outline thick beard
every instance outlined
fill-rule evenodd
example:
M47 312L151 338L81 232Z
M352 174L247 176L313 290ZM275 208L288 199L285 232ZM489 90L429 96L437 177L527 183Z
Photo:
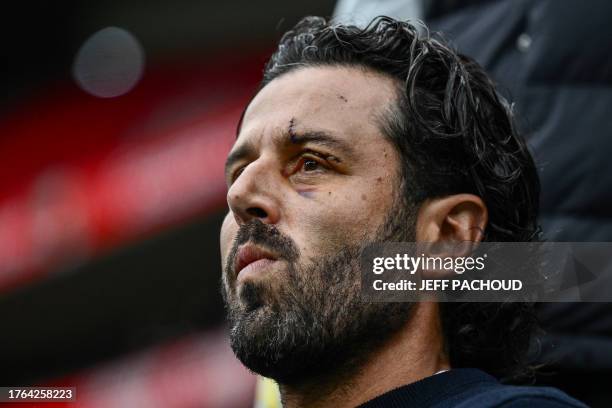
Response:
M357 245L346 246L335 254L311 260L307 266L300 266L296 260L299 256L292 242L275 231L266 236L264 243L270 247L283 246L292 255L288 261L287 276L281 288L274 290L266 284L247 282L243 284L239 294L241 302L222 285L222 289L228 313L231 347L241 362L252 371L275 380L280 384L293 385L309 383L314 378L338 379L348 377L356 373L366 359L410 319L411 303L366 303L361 300L359 259L364 248L375 242L413 240L414 234L413 212L409 213L406 205L396 205L373 239ZM252 232L251 240L257 242L256 236L262 236L262 229L275 228L254 220L254 225L244 227ZM279 237L278 245L274 245L274 237Z

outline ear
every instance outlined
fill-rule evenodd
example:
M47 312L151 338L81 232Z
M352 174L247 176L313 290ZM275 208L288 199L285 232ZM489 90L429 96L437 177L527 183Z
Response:
M421 242L438 242L442 241L453 242L463 242L467 241L478 242L482 240L488 219L488 210L481 198L472 194L457 194L445 197L425 200L418 211L416 227L416 241Z

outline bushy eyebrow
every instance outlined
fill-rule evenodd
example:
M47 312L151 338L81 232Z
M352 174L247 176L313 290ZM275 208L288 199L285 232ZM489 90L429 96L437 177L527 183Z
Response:
M347 142L325 131L315 130L306 130L304 131L293 131L285 135L283 135L281 143L288 145L303 145L309 143L321 145L348 155L354 155L354 148Z

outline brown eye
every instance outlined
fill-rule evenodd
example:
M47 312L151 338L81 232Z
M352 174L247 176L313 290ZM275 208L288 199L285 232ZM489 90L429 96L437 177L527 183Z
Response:
M307 172L315 171L319 169L319 163L316 161L312 159L305 159L303 163L303 170Z

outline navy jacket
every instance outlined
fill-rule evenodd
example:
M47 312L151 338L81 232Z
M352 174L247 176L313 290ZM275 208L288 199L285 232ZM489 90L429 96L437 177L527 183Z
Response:
M417 382L398 388L362 404L359 408L419 408L423 407L432 408L491 408L495 407L514 408L586 408L584 404L573 399L557 389L545 387L518 386L502 385L495 378L477 369L464 368L466 369L455 369L428 377Z

